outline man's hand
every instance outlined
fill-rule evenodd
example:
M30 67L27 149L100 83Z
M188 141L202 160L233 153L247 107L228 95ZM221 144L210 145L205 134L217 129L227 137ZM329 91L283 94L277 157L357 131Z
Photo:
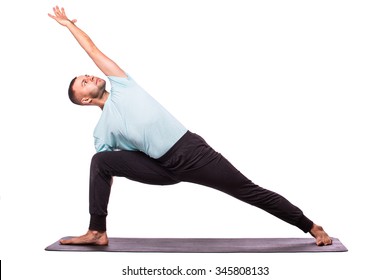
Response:
M64 26L66 26L70 23L74 24L78 21L76 19L70 20L69 20L65 12L65 10L66 9L62 8L61 9L57 6L53 8L54 15L53 15L49 13L48 16L52 18L58 22L60 24Z
M57 6L53 8L54 14L47 14L52 18L56 20L60 25L67 27L72 34L80 45L86 52L97 66L106 76L127 77L127 74L113 61L100 51L87 34L74 24L77 20L69 20L65 12L64 8L60 8Z

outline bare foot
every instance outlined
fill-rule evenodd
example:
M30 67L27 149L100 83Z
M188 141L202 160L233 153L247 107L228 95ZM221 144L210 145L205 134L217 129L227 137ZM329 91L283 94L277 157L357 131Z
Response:
M108 245L108 238L106 232L101 232L88 230L88 232L84 235L77 237L72 237L74 238L60 240L61 245L95 245L104 246Z
M316 240L316 244L319 246L323 246L330 245L332 244L332 240L320 225L313 224L312 229L311 227L310 233Z

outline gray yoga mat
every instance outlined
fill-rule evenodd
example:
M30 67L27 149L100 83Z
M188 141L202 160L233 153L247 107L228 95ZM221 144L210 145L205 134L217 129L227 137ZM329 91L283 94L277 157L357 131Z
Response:
M333 238L333 244L329 246L317 246L312 238L109 238L109 246L79 245L62 245L57 241L44 249L48 251L78 251L83 252L87 251L112 252L154 252L177 253L285 253L308 252L345 252L349 250L336 238Z

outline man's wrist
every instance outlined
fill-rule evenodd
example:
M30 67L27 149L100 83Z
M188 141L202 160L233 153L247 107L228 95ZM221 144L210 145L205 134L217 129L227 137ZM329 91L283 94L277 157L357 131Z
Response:
M68 19L65 25L65 26L69 28L70 27L74 25L75 25L73 21L69 20Z

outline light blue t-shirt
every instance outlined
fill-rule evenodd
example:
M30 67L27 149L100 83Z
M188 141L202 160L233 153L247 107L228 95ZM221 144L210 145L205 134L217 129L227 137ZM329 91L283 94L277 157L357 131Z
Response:
M111 84L111 91L108 98L105 103L100 119L94 131L95 147L97 152L120 150L141 151L153 158L158 158L165 154L188 130L151 96L136 83L128 74L127 78L115 77L112 76L108 77Z

